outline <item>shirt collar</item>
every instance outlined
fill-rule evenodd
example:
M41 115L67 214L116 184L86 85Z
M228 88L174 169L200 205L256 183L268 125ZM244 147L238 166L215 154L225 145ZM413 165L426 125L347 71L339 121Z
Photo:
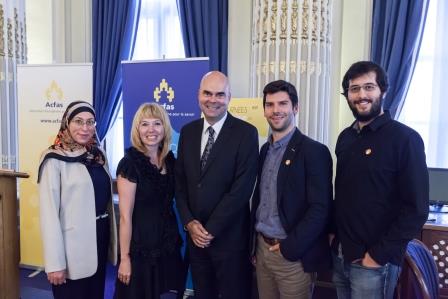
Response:
M204 122L202 134L203 135L207 133L207 130L210 126L213 127L213 128L215 132L215 140L223 126L226 119L228 115L227 111L226 113L219 121L212 125L204 118Z
M375 131L382 127L385 124L391 120L391 116L389 111L385 110L383 114L375 118L372 122L367 125L364 126L363 129L367 128L372 131ZM359 127L359 125L358 121L355 121L352 125L351 127L355 130L359 132L361 131Z
M274 142L273 143L273 139L272 134L270 135L268 140L270 145L271 146L277 149L278 148L285 146L288 144L291 138L295 131L295 126L289 133L280 139Z

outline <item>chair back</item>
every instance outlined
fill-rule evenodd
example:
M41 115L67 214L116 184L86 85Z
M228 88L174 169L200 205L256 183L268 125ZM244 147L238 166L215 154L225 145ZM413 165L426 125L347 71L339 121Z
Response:
M412 298L419 299L417 298L428 299L439 299L439 287L438 270L434 258L428 248L420 241L416 239L409 242L405 256L405 263L413 275L409 275L408 279L412 276L416 279L411 283L414 295Z

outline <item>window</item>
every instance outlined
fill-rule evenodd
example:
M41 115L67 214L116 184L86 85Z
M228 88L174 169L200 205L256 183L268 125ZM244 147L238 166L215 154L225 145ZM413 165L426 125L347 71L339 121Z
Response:
M133 60L145 60L167 58L181 58L185 57L179 17L177 7L176 0L142 0L138 30L134 52Z
M132 60L147 60L169 58L184 58L185 56L179 17L177 7L176 0L142 0L135 47ZM122 105L120 105L120 109L117 115L116 121L106 136L106 147L110 170L113 177L115 177L115 171L120 160L124 155L123 124L123 116Z
M448 20L446 16L448 12L448 3L444 0L431 0L429 6L423 37L418 60L408 93L399 120L418 131L424 140L428 167L448 168L448 101L445 87L448 87L448 40L446 37L448 33Z

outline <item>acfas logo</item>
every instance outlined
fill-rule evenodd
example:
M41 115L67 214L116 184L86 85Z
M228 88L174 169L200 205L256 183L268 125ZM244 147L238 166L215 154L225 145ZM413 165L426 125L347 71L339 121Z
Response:
M171 88L166 80L167 79L162 79L158 87L155 88L153 92L154 96L154 100L162 106L165 110L170 111L175 109L175 105L170 103L174 102L173 101L175 96L175 93L172 87ZM160 103L160 101L162 97L162 95L165 95L168 102Z
M62 100L64 99L64 95L61 87L57 84L55 80L52 80L49 87L45 90L45 94L44 97L46 101L45 103L45 107L48 108L62 108L63 106Z

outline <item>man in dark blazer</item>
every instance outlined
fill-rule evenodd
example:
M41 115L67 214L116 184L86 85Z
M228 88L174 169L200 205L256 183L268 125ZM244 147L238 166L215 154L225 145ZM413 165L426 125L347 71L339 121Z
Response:
M332 196L332 158L326 146L315 141L302 134L295 125L295 117L298 111L298 98L296 88L286 81L280 80L267 84L263 91L264 114L270 126L272 134L261 149L257 184L253 198L251 218L252 232L252 252L256 269L259 297L263 299L310 298L312 287L312 273L330 266L331 258L328 241L327 232Z
M246 299L250 296L250 276L249 235L250 220L249 203L256 179L258 150L258 134L255 127L231 115L227 110L231 96L228 79L224 74L215 71L207 74L202 78L198 95L200 108L205 118L191 122L183 127L180 134L176 167L176 195L177 205L184 227L188 232L187 243L192 275L195 298L205 299L224 298L233 299L237 298Z

